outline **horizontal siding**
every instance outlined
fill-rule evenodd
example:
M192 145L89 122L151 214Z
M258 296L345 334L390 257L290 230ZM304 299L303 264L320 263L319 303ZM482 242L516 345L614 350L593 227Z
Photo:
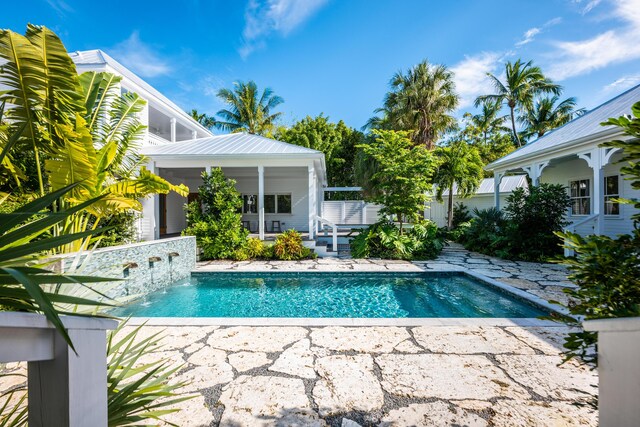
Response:
M425 218L434 221L439 227L443 227L447 225L448 207L448 197L444 196L442 204L433 199L428 205L428 207L425 211ZM470 214L473 215L474 208L480 210L490 208L494 206L494 199L493 195L481 194L483 195L475 195L469 198L464 198L454 197L454 205L459 202L466 206ZM502 194L500 197L500 204L502 207L506 204L507 194Z

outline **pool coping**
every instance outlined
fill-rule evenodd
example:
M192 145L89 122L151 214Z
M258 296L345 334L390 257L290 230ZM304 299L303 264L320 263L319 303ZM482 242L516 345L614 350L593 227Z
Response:
M424 326L514 326L537 327L563 327L563 323L555 321L536 318L310 318L254 317L131 317L127 323L132 326L146 325L151 326L308 326L313 327L318 326L397 326L401 327ZM484 282L516 297L527 301L544 309L562 316L570 316L568 310L561 306L552 304L541 298L522 290L494 279L467 269L439 270L432 272L441 274L454 273L462 273ZM193 273L223 273L227 274L258 273L278 273L276 272L243 270L236 272L206 272L197 270ZM385 273L430 273L429 269L420 271L412 271L384 272ZM382 273L384 271L341 272L342 273ZM289 270L285 273L308 272L310 270ZM336 273L329 271L314 271L313 273L326 274Z

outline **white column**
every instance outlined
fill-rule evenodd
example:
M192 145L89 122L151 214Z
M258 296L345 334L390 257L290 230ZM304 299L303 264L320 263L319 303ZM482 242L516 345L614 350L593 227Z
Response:
M191 134L191 139L197 139L197 131L192 131Z
M175 117L170 118L171 134L170 138L171 142L176 142L176 124L177 122Z
M494 205L496 209L500 209L500 183L504 175L504 172L496 172L498 171L494 172Z
M263 241L265 237L264 223L265 221L264 198L264 166L258 166L258 217L259 225L258 223L259 237Z
M315 182L315 170L313 164L308 165L308 182L309 216L309 239L314 239L314 225L315 221L313 216L316 212L315 193L316 195Z
M600 164L600 161L595 161L593 169L593 214L597 215L596 222L595 234L599 235L603 234L604 228L604 201L603 188L604 184L603 169Z

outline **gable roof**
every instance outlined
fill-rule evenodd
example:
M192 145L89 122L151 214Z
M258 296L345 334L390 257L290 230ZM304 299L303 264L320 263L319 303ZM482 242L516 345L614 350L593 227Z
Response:
M500 183L500 193L511 193L517 188L527 188L528 186L526 175L513 175L511 176L504 176ZM473 195L481 195L494 194L494 178L486 178L481 181L477 191ZM447 197L450 191L445 190L442 195ZM455 195L457 192L457 186L455 183L453 189Z
M91 50L70 52L69 55L74 62L79 67L91 67L99 66L103 67L107 65L114 69L120 75L124 77L145 91L154 98L176 112L180 116L199 128L203 132L211 135L211 131L195 120L188 114L172 101L148 83L103 51L99 49ZM147 98L146 94L139 93L140 97Z
M560 145L564 148L574 142L593 136L609 133L617 129L613 126L601 126L600 123L614 117L630 114L632 105L640 100L640 84L604 103L561 127L553 130L509 154L487 165L486 169L493 170L502 165L525 159L529 156L544 151L551 150L555 147Z
M316 157L324 153L308 148L260 136L246 133L232 133L230 134L220 135L192 140L182 141L160 145L146 146L141 149L142 153L150 157L161 156L170 156L174 157L189 156L215 157L220 156L244 156L295 155Z

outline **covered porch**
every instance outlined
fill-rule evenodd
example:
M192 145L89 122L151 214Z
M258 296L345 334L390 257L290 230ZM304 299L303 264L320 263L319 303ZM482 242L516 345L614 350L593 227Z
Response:
M322 188L326 185L324 155L317 151L247 134L233 134L144 148L150 160L148 168L174 184L186 184L190 191L187 198L174 193L156 196L143 201L143 214L141 232L144 240L152 240L181 233L186 226L185 204L198 198L198 187L203 184L202 174L214 168L221 168L226 178L234 180L242 199L241 213L244 227L263 240L271 234L293 229L306 234L309 239L313 239L316 219L321 212ZM255 145L243 144L254 141Z

